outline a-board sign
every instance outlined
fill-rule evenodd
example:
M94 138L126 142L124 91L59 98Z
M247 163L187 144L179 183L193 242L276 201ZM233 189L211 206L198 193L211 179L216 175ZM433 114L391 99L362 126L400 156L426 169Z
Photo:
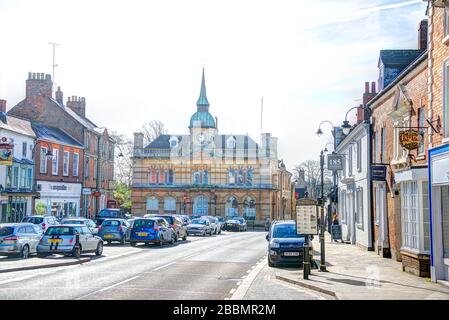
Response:
M297 208L296 206L297 217L296 222L297 234L308 235L318 235L318 209L317 200L313 199L304 198L297 201Z
M342 226L340 225L332 225L331 230L331 236L332 240L342 240Z

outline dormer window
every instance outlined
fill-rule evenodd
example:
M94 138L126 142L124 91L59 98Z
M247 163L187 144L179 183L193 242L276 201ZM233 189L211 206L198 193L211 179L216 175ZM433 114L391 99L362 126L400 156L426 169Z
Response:
M229 137L227 140L227 148L235 148L236 146L236 141L234 137L232 136L233 137Z
M178 138L174 136L172 136L169 141L170 145L170 148L176 148L178 145Z

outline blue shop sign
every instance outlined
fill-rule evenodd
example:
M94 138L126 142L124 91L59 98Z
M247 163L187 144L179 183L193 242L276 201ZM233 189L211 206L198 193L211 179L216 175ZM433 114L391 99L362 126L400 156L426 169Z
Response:
M372 173L371 171L373 181L386 181L386 166L382 165L374 165L371 167Z

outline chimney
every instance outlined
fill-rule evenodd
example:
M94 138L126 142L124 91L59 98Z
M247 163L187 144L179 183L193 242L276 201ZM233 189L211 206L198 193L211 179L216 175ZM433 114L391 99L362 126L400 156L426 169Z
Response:
M71 96L73 97L68 97L68 99L66 105L66 106L74 111L74 112L83 117L85 117L86 105L85 98L83 97Z
M419 23L418 30L418 49L422 50L426 50L427 49L428 37L428 21L426 18Z
M143 147L144 134L140 132L135 132L134 135L134 143L133 147L134 151L134 154L139 154L143 152Z
M6 113L6 103L7 101L3 99L0 99L0 112L5 113Z
M55 93L55 98L58 103L62 106L63 106L63 92L61 90L60 86L58 86L57 91Z
M26 97L39 96L48 97L52 98L52 85L53 85L50 74L38 73L34 73L28 72L28 78L26 81Z
M371 82L371 92L370 89L369 82L365 82L365 91L362 98L363 102L363 106L362 104L361 107L357 109L357 123L360 123L368 119L368 113L364 112L364 110L362 107L367 105L376 95L377 94L376 89L376 84L375 82Z

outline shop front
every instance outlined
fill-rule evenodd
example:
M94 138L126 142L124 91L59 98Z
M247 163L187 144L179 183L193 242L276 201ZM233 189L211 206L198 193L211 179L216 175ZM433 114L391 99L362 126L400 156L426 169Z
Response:
M45 181L37 181L37 187L40 194L40 198L35 200L35 210L37 214L50 214L56 216L63 216L67 215L74 216L80 216L81 183L65 183Z
M429 192L430 223L431 227L430 233L431 239L431 278L433 282L449 280L449 145L444 145L439 147L429 150L429 179L430 183Z

